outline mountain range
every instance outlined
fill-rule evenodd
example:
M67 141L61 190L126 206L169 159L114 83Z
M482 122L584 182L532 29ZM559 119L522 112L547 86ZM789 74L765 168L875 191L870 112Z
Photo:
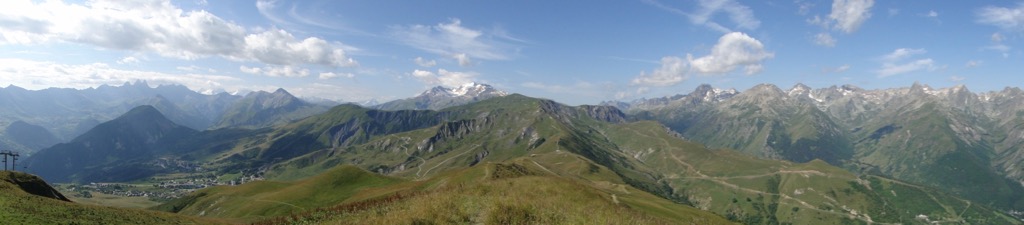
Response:
M376 110L345 103L326 112L282 125L258 129L233 128L199 131L176 125L153 107L141 106L116 119L100 125L71 142L43 150L26 160L46 179L83 182L141 180L158 175L184 171L157 167L164 161L183 161L198 165L192 171L200 173L227 174L257 171L270 181L200 191L157 208L184 214L251 221L278 221L277 216L306 221L325 222L362 218L366 221L386 221L375 212L391 212L409 215L395 221L434 223L524 221L528 223L587 222L586 217L548 212L557 208L586 214L586 209L570 207L563 202L588 201L608 212L620 211L636 217L623 223L702 223L727 220L749 224L809 224L955 222L978 224L1016 224L1016 220L1003 212L1017 209L979 194L956 192L955 186L936 186L904 181L883 173L864 172L846 164L863 155L854 148L864 143L852 142L850 153L822 153L807 160L777 160L815 151L831 152L833 148L816 142L818 130L835 129L840 139L853 132L839 122L822 124L778 116L825 118L815 104L786 103L791 95L764 85L760 91L735 92L731 97L720 96L729 92L706 88L717 94L688 99L684 104L701 105L708 110L747 109L714 121L753 116L752 122L765 124L750 131L772 135L775 143L792 137L812 143L786 146L772 154L759 154L749 149L714 149L672 126L637 118L661 115L631 107L625 112L610 106L567 106L553 101L511 94L438 110ZM487 206L480 211L478 207L458 208L466 203ZM717 132L732 132L729 126L719 125ZM523 193L513 200L500 193ZM441 202L449 207L419 208ZM543 198L530 197L529 193L550 193ZM878 135L882 139L904 128L890 128L896 131ZM713 117L698 110L692 115ZM805 108L790 112L789 105ZM771 134L791 130L802 132Z
M57 143L69 141L99 124L113 119L137 106L148 105L155 107L166 117L177 124L196 130L231 128L259 129L279 125L321 113L340 103L331 100L312 98L308 100L299 99L282 88L273 92L257 91L238 95L225 93L205 94L194 91L180 85L160 85L153 88L143 80L118 86L103 86L85 89L53 88L38 90L28 90L15 86L0 88L0 112L0 143L0 149L9 149L28 155ZM373 104L383 109L437 109L464 104L508 94L485 84L468 84L457 88L436 87L416 97L396 100L382 104Z
M647 119L661 122L688 139L716 148L731 148L756 157L804 162L819 159L858 173L881 175L941 189L990 206L1020 211L1023 206L1022 148L1019 129L1024 93L1015 88L975 94L963 86L937 89L917 83L910 87L880 90L866 90L850 85L813 89L800 83L786 91L767 83L743 92L723 91L704 84L689 94L627 102L604 102L623 108L637 119Z

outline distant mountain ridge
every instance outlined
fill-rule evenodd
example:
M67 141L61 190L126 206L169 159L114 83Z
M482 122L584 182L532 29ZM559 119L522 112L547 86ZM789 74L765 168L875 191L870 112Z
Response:
M424 110L428 109L433 110L438 110L449 107L462 105L488 99L495 97L508 96L508 93L497 89L492 86L487 84L468 83L461 86L452 88L440 86L432 88L412 98L402 99L392 101L376 105L371 105L373 108L385 110L400 110L407 109Z
M245 96L232 95L227 93L205 94L193 91L182 85L162 85L151 87L145 80L118 86L101 85L95 88L80 89L62 88L52 88L40 90L28 90L15 86L0 88L0 126L0 148L17 151L27 155L56 143L68 141L102 122L111 120L137 106L150 105L157 109L170 120L178 124L197 130L240 127L245 128L261 128L280 124L322 112L335 103L322 101L323 106L301 100L281 89L273 93L260 91L250 92ZM56 142L42 136L42 132L33 131L40 139L27 139L12 133L25 128L25 124L41 127L55 138Z
M1014 88L975 94L962 85L938 89L916 83L909 87L878 90L867 90L850 85L814 89L799 83L787 90L768 84L757 85L748 90L710 101L704 101L713 88L703 84L690 94L625 102L606 102L602 104L620 106L637 119L648 119L662 122L687 138L717 148L731 148L755 156L804 162L815 159L821 159L856 172L884 175L940 188L977 201L1007 209L1021 210L1024 206L1024 150L1024 133L1019 127L1024 124L1024 92Z
M224 112L219 121L219 122L212 127L219 128L235 127L246 128L259 128L282 124L295 120L327 111L328 107L310 103L300 99L292 95L285 90L279 88L275 92L271 93L262 91L252 92L236 102Z

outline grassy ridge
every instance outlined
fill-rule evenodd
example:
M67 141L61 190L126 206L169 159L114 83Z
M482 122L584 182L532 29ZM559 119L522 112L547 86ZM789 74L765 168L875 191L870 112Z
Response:
M457 224L473 223L496 224L731 224L723 218L685 206L676 204L636 189L620 186L620 191L599 188L593 183L553 176L537 165L531 165L528 159L518 159L511 163L490 163L466 169L447 172L425 181L411 182L404 185L405 189L384 188L395 193L384 196L310 211L299 214L262 221L265 224Z
M402 181L395 178L391 178L367 172L351 166L342 166L327 171L319 175L296 182L259 181L237 186L220 186L204 189L183 198L155 207L153 209L191 215L249 220L267 217L282 216L315 208L329 206L343 202L354 196L363 189L391 185Z
M46 185L44 181L36 176L15 172L1 171L0 177L0 210L0 223L9 224L221 224L225 222L212 219L191 217L182 215L144 210L96 206L79 204L54 198L29 193L24 188L26 183L36 187ZM29 190L34 193L39 190Z

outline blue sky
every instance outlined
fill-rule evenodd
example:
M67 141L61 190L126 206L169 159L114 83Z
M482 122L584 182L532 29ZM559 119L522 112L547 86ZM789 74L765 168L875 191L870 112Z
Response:
M150 85L176 83L207 92L287 89L295 95L346 101L388 100L413 96L433 86L456 86L469 82L487 83L507 91L574 104L595 104L604 100L624 100L687 93L701 83L742 90L761 83L772 83L786 89L800 82L816 88L847 84L873 89L909 86L915 81L941 88L963 84L975 92L996 90L1024 83L1021 44L1024 32L1024 1L878 1L856 0L813 1L807 0L753 1L713 0L679 1L658 0L584 1L211 1L12 1L0 1L0 86L14 85L31 89L54 87L86 88L146 79Z

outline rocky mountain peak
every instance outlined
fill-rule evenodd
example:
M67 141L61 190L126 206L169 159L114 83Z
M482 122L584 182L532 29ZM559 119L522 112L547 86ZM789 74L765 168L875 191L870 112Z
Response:
M705 102L715 102L724 100L730 98L735 95L740 93L734 89L728 89L726 90L715 88L708 84L701 84L692 92L688 96L692 97L695 100ZM678 97L674 97L671 99L678 99L682 97L680 96Z
M798 83L792 87L788 92L789 97L790 96L799 96L808 95L812 89L808 86L805 85L801 83Z

